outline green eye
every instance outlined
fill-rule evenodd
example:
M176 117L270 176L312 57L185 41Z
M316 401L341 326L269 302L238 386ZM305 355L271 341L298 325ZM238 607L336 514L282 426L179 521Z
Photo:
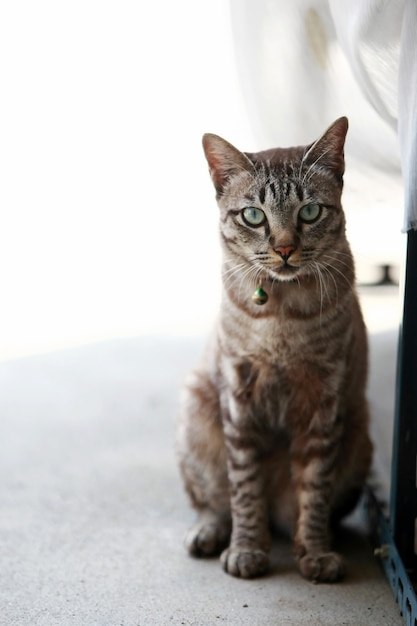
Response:
M260 209L255 207L248 207L242 210L242 217L245 223L253 227L257 227L262 225L266 221L266 217L264 212Z
M299 213L299 217L302 221L307 222L313 222L319 217L321 213L321 209L320 205L312 203L304 206L300 209Z

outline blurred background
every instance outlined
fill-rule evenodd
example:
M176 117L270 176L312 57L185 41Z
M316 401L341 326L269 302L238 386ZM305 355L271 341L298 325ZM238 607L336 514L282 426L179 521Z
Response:
M0 7L0 128L1 185L0 190L0 359L7 359L106 339L156 333L193 334L207 331L215 315L219 298L219 251L217 233L217 209L201 146L203 132L220 134L241 149L251 151L314 141L339 115L349 115L350 127L346 151L345 209L361 282L377 281L379 264L392 264L397 272L403 256L401 181L396 133L370 108L357 87L335 37L327 6L307 12L302 22L290 3L211 0L210 4L186 0L153 2L78 0L67 2L15 0ZM374 320L382 319L384 307L378 299Z

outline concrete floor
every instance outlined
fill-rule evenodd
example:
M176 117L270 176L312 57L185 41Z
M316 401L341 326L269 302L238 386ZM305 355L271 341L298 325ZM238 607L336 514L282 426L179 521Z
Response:
M339 549L346 555L349 566L347 580L337 585L312 585L299 577L287 542L277 540L272 551L272 572L264 578L248 581L235 579L223 573L217 560L197 560L187 557L181 539L194 517L183 492L173 452L173 436L178 390L185 374L197 361L205 338L148 337L104 343L66 351L0 363L0 409L2 432L0 443L0 492L2 501L0 523L0 624L6 626L114 626L244 624L250 625L281 624L320 626L401 625L403 620L357 515L339 537ZM370 392L376 441L378 482L383 491L388 489L396 340L396 324L371 333L372 361ZM364 306L370 318L395 306L397 289L380 288L362 290Z

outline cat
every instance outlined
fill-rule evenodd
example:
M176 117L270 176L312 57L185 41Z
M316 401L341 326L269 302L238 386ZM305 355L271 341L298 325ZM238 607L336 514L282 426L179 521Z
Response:
M246 578L260 576L269 569L270 530L274 524L289 531L293 535L294 553L301 575L315 582L334 582L344 577L345 565L343 557L331 549L331 526L355 507L368 474L372 458L366 390L367 368L367 336L355 287L354 261L345 234L345 218L341 203L344 168L344 144L349 122L345 116L335 121L315 143L302 147L243 153L217 135L205 134L203 144L220 211L220 233L223 255L222 275L223 289L220 315L200 366L189 376L182 393L176 433L176 449L185 488L199 517L184 539L188 550L194 556L221 555L222 568L231 575Z

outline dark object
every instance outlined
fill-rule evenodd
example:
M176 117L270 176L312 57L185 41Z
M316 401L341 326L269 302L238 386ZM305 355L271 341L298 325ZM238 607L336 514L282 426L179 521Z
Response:
M376 284L380 286L385 285L397 285L396 281L392 278L391 273L392 267L389 265L383 265L381 266L382 274L381 278Z
M402 325L400 331L397 367L396 402L391 480L391 492L390 519L393 537L405 566L409 570L417 570L417 564L415 527L417 518L416 464L417 454L417 373L416 369L417 349L417 281L414 275L417 265L417 232L409 231L408 237Z
M414 588L410 576L407 572L393 540L391 530L386 519L382 513L380 506L370 489L367 495L368 510L373 531L373 539L375 546L374 555L380 558L388 580L390 584L401 613L407 626L414 626L417 622L417 600Z
M374 536L377 546L376 553L380 556L406 625L417 625L417 600L414 583L417 579L417 490L416 481L417 437L417 280L414 274L417 267L417 231L408 231L404 290L403 315L400 331L398 352L394 430L389 521L384 518L374 496L370 494L369 498L371 518L374 528Z

